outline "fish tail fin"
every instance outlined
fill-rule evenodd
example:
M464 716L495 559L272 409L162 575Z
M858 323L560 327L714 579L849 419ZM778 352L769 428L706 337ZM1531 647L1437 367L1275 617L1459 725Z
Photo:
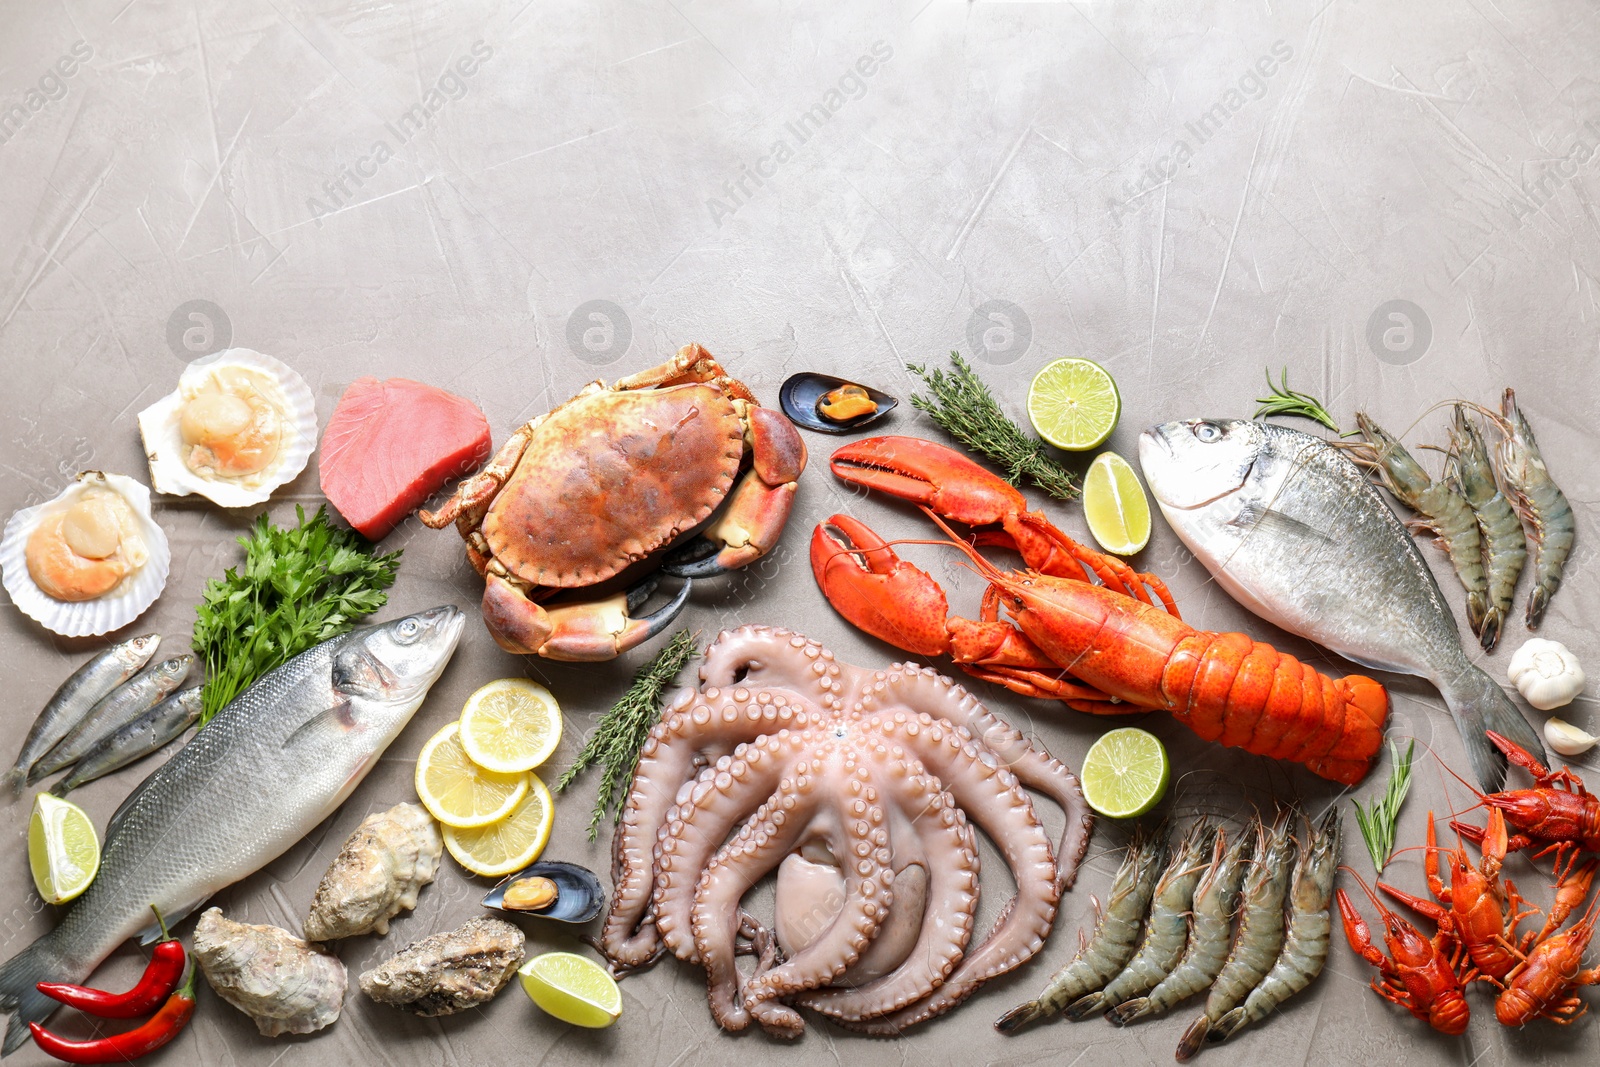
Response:
M63 798L74 788L74 784L70 775L62 779L52 786L49 791L52 795Z
M26 768L19 766L12 766L0 779L0 792L9 793L10 797L14 799L20 796L23 790L26 777Z
M1498 791L1504 784L1506 764L1500 752L1492 746L1485 734L1491 730L1503 735L1544 762L1544 746L1538 734L1495 681L1481 669L1470 664L1448 683L1440 686L1441 693L1455 720L1479 786L1486 792Z
M83 976L69 973L54 950L52 935L46 934L0 967L0 1011L12 1012L12 1016L0 1049L0 1055L9 1055L30 1038L29 1022L43 1022L60 1005L36 989L39 981L75 980Z

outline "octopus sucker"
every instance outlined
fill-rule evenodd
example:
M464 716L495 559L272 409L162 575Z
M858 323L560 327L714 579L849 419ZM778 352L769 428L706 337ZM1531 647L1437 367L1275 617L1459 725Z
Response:
M888 1034L948 1011L990 979L1023 964L1040 949L1087 845L1092 822L1073 774L945 677L912 663L874 671L838 662L824 647L790 631L748 625L718 635L700 667L700 688L680 693L646 742L614 844L614 900L601 938L606 953L618 967L637 967L662 949L705 969L711 1013L723 1028L742 1031L754 1021L774 1036L795 1037L805 1030L800 1008L819 1011L854 1029ZM988 933L972 948L978 908L979 830L994 841L1018 889ZM749 889L776 871L774 935L744 908ZM1030 789L1058 803L1068 815L1059 854L1034 810ZM740 972L735 959L747 950L760 958L754 973Z

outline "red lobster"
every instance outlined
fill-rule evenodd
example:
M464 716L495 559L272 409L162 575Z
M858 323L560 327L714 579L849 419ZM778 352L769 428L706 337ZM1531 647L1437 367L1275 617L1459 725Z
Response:
M968 673L1023 695L1058 699L1079 711L1117 715L1164 708L1206 740L1275 758L1298 761L1325 778L1352 785L1366 775L1379 750L1390 701L1382 685L1361 675L1332 680L1294 658L1243 634L1202 632L1182 622L1163 582L1076 542L1028 507L1022 493L971 460L934 442L904 437L874 437L844 446L832 455L831 468L842 479L916 503L953 539L988 582L978 620L951 617L944 592L927 573L900 558L868 526L839 513L815 528L810 557L818 584L834 607L857 627L919 656L949 655ZM941 516L976 528L975 544L1015 549L1029 569L1003 572L950 532Z
M1535 788L1477 795L1483 803L1503 813L1506 822L1518 832L1509 837L1507 847L1510 852L1542 844L1534 859L1555 851L1558 880L1562 877L1563 857L1569 875L1578 851L1600 852L1600 799L1588 792L1582 780L1567 767L1553 772L1520 746L1494 731L1487 731L1488 739L1505 754L1510 762L1529 772L1535 780ZM1470 840L1481 842L1486 831L1455 820L1451 825Z
M1478 976L1470 966L1459 974L1464 948L1442 927L1432 940L1423 936L1413 925L1388 910L1360 877L1350 870L1381 915L1385 926L1384 941L1391 955L1387 956L1373 944L1371 931L1342 888L1335 891L1347 940L1354 951L1380 970L1381 979L1370 982L1371 988L1385 999L1402 1006L1440 1032L1457 1036L1466 1030L1471 1011L1463 992L1463 986Z

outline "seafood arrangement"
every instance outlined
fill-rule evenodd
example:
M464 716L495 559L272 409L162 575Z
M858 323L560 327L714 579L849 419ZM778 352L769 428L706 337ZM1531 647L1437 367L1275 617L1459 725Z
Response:
M1173 421L1143 432L1138 451L1144 475L1170 527L1234 599L1262 618L1364 666L1427 678L1439 691L1454 718L1479 785L1495 789L1504 778L1505 764L1485 734L1497 731L1533 753L1542 753L1541 739L1495 681L1469 659L1437 581L1402 524L1348 456L1322 439L1280 426L1236 419Z
M1321 972L1328 953L1334 876L1340 856L1340 824L1334 809L1314 826L1308 823L1298 846L1291 833L1292 811L1284 810L1270 827L1259 824L1230 846L1225 831L1203 819L1193 823L1174 849L1166 846L1164 826L1152 842L1137 826L1096 926L1075 957L1053 977L1037 997L1000 1016L995 1029L1008 1034L1058 1012L1075 1021L1099 1013L1118 1026L1166 1012L1190 996L1210 988L1204 1009L1182 1036L1175 1058L1187 1062L1205 1043L1216 1044L1272 1013L1281 1003L1307 987Z
M1502 1025L1578 1020L1600 971L1585 960L1600 913L1600 803L1572 768L1550 769L1538 735L1495 681L1467 657L1440 586L1368 471L1434 533L1466 593L1468 623L1487 651L1506 633L1521 572L1531 579L1524 623L1539 628L1571 555L1577 522L1509 388L1497 412L1457 401L1439 478L1364 412L1357 447L1243 419L1169 421L1140 436L1141 472L1169 525L1225 590L1256 615L1365 667L1427 678L1459 725L1485 825L1453 812L1451 849L1428 814L1423 896L1382 881L1417 749L1390 739L1394 770L1383 796L1356 807L1378 878L1344 868L1337 797L1316 820L1294 805L1252 820L1213 805L1181 817L1182 761L1137 726L1102 733L1075 772L1006 719L1007 706L1044 699L1096 717L1166 711L1204 740L1303 767L1331 784L1361 784L1383 754L1390 691L1362 673L1337 677L1248 634L1204 631L1184 621L1165 581L1128 563L1150 543L1152 510L1132 464L1101 450L1083 475L1060 456L1100 449L1116 426L1123 398L1104 367L1074 356L1044 365L1028 389L1029 435L958 354L948 370L909 367L925 389L907 405L1003 473L918 436L859 437L833 452L829 469L844 485L916 507L941 537L891 541L842 512L815 526L808 553L817 588L856 629L918 657L946 657L988 689L983 699L926 665L853 666L795 630L730 622L705 647L691 625L641 665L626 693L584 736L555 793L602 765L589 840L613 821L611 889L579 862L545 857L557 801L534 771L563 748L563 707L527 676L487 682L415 754L415 797L374 803L322 873L297 931L232 920L206 900L285 854L347 799L429 696L468 626L449 604L376 624L401 558L375 546L409 518L461 535L485 629L504 651L578 663L609 661L665 633L701 585L775 556L807 462L801 431L858 434L895 411L898 399L863 383L810 371L788 376L771 408L696 343L660 365L588 387L494 443L478 405L420 381L361 377L342 392L321 440L320 489L334 507L280 528L263 510L240 540L244 559L205 586L189 653L158 656L160 636L130 637L92 653L44 705L5 776L13 791L60 772L28 823L29 862L41 900L67 905L54 928L0 966L7 1054L26 1040L68 1062L125 1062L170 1043L192 1017L197 974L269 1038L326 1031L346 1008L348 942L399 928L406 946L358 975L364 1010L442 1018L485 1006L516 980L540 1010L574 1027L610 1027L624 1011L618 984L670 955L704 972L711 1023L794 1041L815 1024L890 1039L947 1013L1044 953L1099 816L1126 828L1120 864L1076 954L994 1025L1008 1035L1057 1015L1125 1027L1171 1015L1178 1062L1253 1030L1317 981L1331 950L1334 907L1378 994L1446 1035L1467 1031L1474 991L1492 991ZM232 349L194 362L138 421L155 493L254 508L300 476L317 444L316 400L300 374L270 355ZM128 625L163 592L171 555L145 486L91 470L56 498L14 514L0 543L6 589L22 610L61 636L97 636ZM1562 708L1584 688L1582 667L1561 643L1533 638L1511 660L1507 677L1534 708ZM104 829L65 796L167 745L194 727L194 737L131 792ZM922 543L983 579L975 618L952 613L942 586L895 549ZM483 913L434 921L418 903L450 853L458 875L477 875ZM130 937L153 945L144 978L122 994L78 984ZM1541 922L1505 868L1554 854L1554 886ZM42 1026L59 1005L137 1026L79 1042ZM1018 486L1081 504L1097 552L1064 533ZM1288 388L1287 369L1262 413L1306 415L1339 432L1320 402ZM531 932L577 935L611 970L582 953L527 950ZM1555 718L1544 729L1556 752L1583 752L1595 738ZM1004 900L979 888L985 850L1002 861ZM679 581L667 605L644 612L662 579ZM1507 765L1533 785L1503 789ZM668 690L698 654L694 682Z
M804 1030L801 1006L865 1033L892 1034L953 1008L983 983L1018 966L1038 951L1051 928L1060 892L1071 885L1093 826L1073 774L944 676L908 663L876 671L840 663L823 646L788 631L748 625L719 635L704 655L697 688L683 690L645 742L617 836L614 895L600 942L614 965L637 969L665 950L706 970L712 1014L725 1030L742 1030L754 1022L779 1036L796 1037ZM997 927L973 946L978 877L974 825L998 845L1018 889ZM763 925L742 908L749 887L776 870L775 922ZM1047 796L1067 813L1067 827L1057 848L1047 838L1027 788ZM762 959L756 974L746 976L734 966L743 938Z
M453 523L467 544L468 559L485 581L482 608L485 624L496 641L508 651L576 661L608 660L665 630L687 601L688 583L671 603L644 619L631 617L653 586L636 584L630 592L547 608L540 601L561 590L588 590L668 547L682 534L720 513L683 555L666 562L665 571L683 578L709 576L748 565L772 550L783 530L806 459L805 447L792 424L776 411L760 406L746 385L730 377L703 347L691 343L666 363L621 379L611 387L596 381L566 403L516 430L482 471L463 482L441 509L418 513L424 524L437 529Z
M967 673L1023 695L1058 699L1080 712L1115 715L1163 707L1203 738L1263 755L1301 762L1316 774L1348 785L1361 781L1379 752L1390 703L1383 686L1359 674L1333 679L1247 635L1206 633L1182 623L1164 583L1111 557L1086 549L1051 524L1007 483L949 448L912 438L879 437L852 443L835 452L830 466L840 479L919 504L988 582L980 620L949 617L944 593L927 573L902 559L871 528L839 513L815 528L810 555L818 585L836 609L858 627L911 653L952 656ZM1015 549L1030 570L1003 572L945 527L944 518L975 527L977 544Z

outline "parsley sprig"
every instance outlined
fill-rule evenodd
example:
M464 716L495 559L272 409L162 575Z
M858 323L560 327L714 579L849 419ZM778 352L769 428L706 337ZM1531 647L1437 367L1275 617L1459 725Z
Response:
M594 841L601 823L614 803L618 805L615 819L620 820L622 812L621 801L637 764L640 751L652 727L659 721L661 695L696 653L695 637L689 630L680 630L649 662L639 669L625 694L602 718L597 728L575 761L562 775L555 790L562 793L586 769L597 762L604 765L604 774L588 828L589 841Z
M387 602L386 590L394 581L401 553L377 554L351 531L332 526L323 507L308 522L303 509L297 505L298 527L290 529L274 526L263 513L248 536L239 538L247 553L243 564L208 582L198 611L191 644L206 665L207 679L203 694L202 726L262 675L317 644L344 633Z

